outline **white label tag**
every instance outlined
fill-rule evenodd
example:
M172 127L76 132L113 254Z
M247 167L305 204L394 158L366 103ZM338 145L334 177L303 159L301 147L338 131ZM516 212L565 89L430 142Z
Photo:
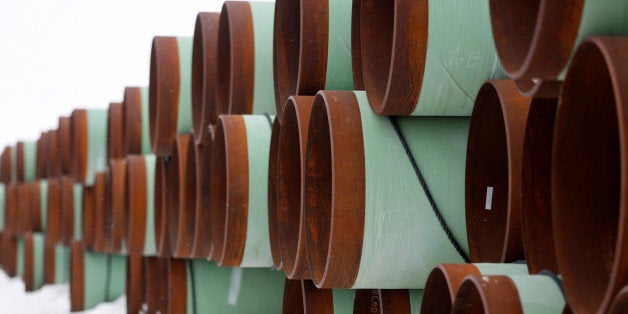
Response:
M489 186L488 188L487 186L486 194L485 209L487 210L491 210L492 208L493 189L493 187Z

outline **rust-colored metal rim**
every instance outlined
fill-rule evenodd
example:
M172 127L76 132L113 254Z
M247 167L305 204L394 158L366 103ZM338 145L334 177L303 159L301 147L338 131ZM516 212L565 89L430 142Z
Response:
M127 165L125 159L114 159L109 161L109 165L111 178L110 186L111 196L111 230L111 237L112 243L111 248L114 253L118 253L122 252L123 244L125 241L127 234L127 220L126 220L128 209L126 199L127 195L126 176L126 171Z
M585 1L573 1L570 5L566 5L560 1L548 1L544 0L526 1L522 0L506 2L495 0L489 1L493 34L496 49L505 72L514 79L555 79L566 65L573 50Z
M463 281L459 289L453 306L452 313L508 313L519 314L523 312L517 289L512 280L506 276L486 276L468 275Z
M104 226L103 225L104 243L104 247L103 252L111 254L113 253L113 227L112 186L112 174L111 170L108 166L105 171L104 206L103 220Z
M218 28L220 21L220 14L215 12L200 12L197 16L196 20L193 43L192 60L192 107L193 129L194 138L197 144L206 143L208 134L207 131L207 126L211 123L215 122L217 118L216 92L217 84L217 58Z
M280 0L275 3L274 34L274 81L277 112L277 118L282 119L284 106L291 95L315 95L319 90L324 89L326 80L328 51L329 11L329 1Z
M24 235L24 269L23 280L25 287L25 291L29 292L35 290L34 283L35 259L34 254L34 241L32 233L27 233L29 234Z
M360 28L362 16L361 15L361 1L353 1L352 4L351 46L352 62L352 71L354 87L357 90L364 90L364 83L362 67L362 60Z
M465 182L465 198L467 233L471 260L475 262L510 262L524 258L520 227L521 186L520 177L525 125L531 99L520 95L512 81L502 80L490 80L485 83L478 93L472 114L468 137Z
M620 314L625 313L628 309L628 286L624 286L618 293L615 297L613 302L610 308L608 313L611 314Z
M303 203L306 168L305 162L306 154L307 134L314 98L310 96L291 96L286 102L279 132L279 140L277 152L277 193L276 218L281 258L286 276L291 279L309 279L308 265L305 238L305 222L303 212Z
M9 277L13 277L17 276L17 239L12 235L7 234L3 232L2 241L3 239L2 248L2 266L5 272Z
M149 124L151 145L153 153L159 156L166 156L170 155L176 133L177 128L179 85L180 79L178 49L177 39L174 37L165 37L157 36L153 38L151 54L150 71L149 100Z
M424 292L421 307L421 313L444 313L451 312L455 298L459 288L466 276L471 275L481 275L480 271L473 264L438 264L430 273L425 284Z
M145 284L145 278L144 259L142 255L129 254L127 258L127 264L126 289L126 305L127 313L139 313L145 300L144 298Z
M209 181L204 179L206 174L209 179L211 163L206 161L205 157L211 155L211 135L207 135L203 140L207 141L199 145L190 140L187 152L187 165L185 177L188 191L194 189L194 202L192 203L192 199L188 199L193 205L192 221L194 230L191 252L191 257L196 258L207 258L211 250L210 210Z
M18 219L17 210L18 189L16 184L11 183L6 186L5 214L5 225L3 231L4 234L9 237L12 237L16 234L19 227L17 220Z
M117 159L124 158L125 155L123 141L124 141L123 136L124 119L122 103L110 103L108 110L107 133L107 156L108 160L113 159Z
M273 122L271 135L269 156L268 187L268 215L269 227L270 247L274 266L276 270L283 270L283 263L280 248L277 219L277 164L280 130L280 120L276 117Z
M30 196L30 185L25 183L17 183L17 189L16 200L17 204L16 219L16 234L22 236L23 236L27 233L32 232L32 221L30 201L29 194Z
M364 226L365 194L365 168L363 138L360 112L358 103L354 93L349 91L320 91L315 98L310 118L307 137L305 192L304 201L305 205L304 212L306 231L306 240L310 274L317 287L322 288L339 286L350 287L355 281L360 264Z
M171 253L174 258L185 258L190 257L192 246L194 240L196 187L195 186L195 164L189 165L187 161L189 145L193 140L190 134L176 135L171 158L166 165L166 173L165 184L162 188L166 189L166 204L168 231ZM188 179L186 176L189 166L192 166L192 176Z
M353 42L360 45L364 86L370 104L374 112L380 115L409 115L414 111L421 92L427 47L428 35L428 1L414 1L396 0L383 3L377 0L362 0L360 11L360 42Z
M47 131L41 133L39 138L37 139L36 150L37 148L36 165L36 179L41 179L46 177L46 161L48 157L47 152L45 149L46 145L47 138ZM1 154L0 156L0 169L1 167ZM0 183L2 179L0 174Z
M13 157L12 150L16 148L7 145L4 149L0 158L0 179L2 183L7 184L11 183L12 179L12 159Z
M83 187L82 206L82 237L83 243L85 248L90 250L93 248L95 235L94 227L95 205L95 185L90 187Z
M128 253L132 255L141 255L144 253L146 229L147 207L147 193L148 195L146 180L147 176L145 158L141 155L128 155L127 160L126 191L127 210L127 231L126 244Z
M24 145L25 145L23 141L19 141L16 145L16 156L15 154L16 160L16 181L19 183L24 183L25 179L25 149Z
M527 266L531 274L535 274L544 269L559 273L556 260L551 218L551 158L555 119L558 99L554 98L534 98L531 104L526 125L523 154L522 167L521 205L522 235Z
M49 184L48 189L48 200L47 227L47 231L46 236L48 241L53 244L57 244L60 240L61 232L61 201L60 180L57 178L51 178L48 182ZM11 185L7 186L7 196L11 195L10 194ZM6 226L5 229L6 232Z
M222 8L218 30L218 38L217 69L218 73L216 97L216 116L227 113L234 114L251 114L253 104L254 74L254 33L251 9L249 2L226 1Z
M137 87L126 87L124 93L124 97L122 105L123 115L123 146L124 155L137 154L142 154L142 109L142 97L141 88Z
M30 212L29 214L31 218L31 230L34 232L43 232L42 224L41 205L41 192L40 181L36 180L31 184L29 196L30 204Z
M85 278L84 251L81 241L72 241L70 249L70 309L72 312L84 310L84 301L85 297L84 292Z
M354 309L353 308L354 313L411 313L410 292L406 289L360 289L355 290Z
M105 219L106 213L105 214L106 181L106 172L97 172L95 176L94 187L94 210L93 223L94 237L92 247L93 251L98 252L105 252L105 235Z
M168 294L167 309L166 313L187 313L187 286L188 288L187 279L187 268L189 260L185 259L168 258L166 262L167 264L167 282L166 280Z
M72 125L70 117L60 117L58 121L57 137L58 151L58 173L62 175L70 175L72 170Z
M211 226L214 251L213 258L220 266L238 266L243 258L246 237L248 210L249 180L248 153L246 127L243 117L238 115L222 115L218 117L212 151L211 174Z
M44 272L44 284L55 284L55 265L56 261L55 256L55 244L49 240L49 236L46 234L44 242L44 266L43 264Z
M628 97L628 64L626 57L628 42L625 38L591 37L584 41L574 56L563 86L556 119L552 160L552 220L558 267L561 271L566 297L574 312L606 312L614 296L628 280L628 252L625 248L628 241L628 218L627 199L624 191L628 183L626 161L628 157L628 133L626 129ZM584 247L587 252L586 256L581 255Z
M168 186L167 183L167 172L166 167L168 167L169 157L158 157L156 161L156 166L154 194L154 214L156 249L158 256L166 258L171 256L170 243L168 228L169 227L168 218L169 213L168 212L167 199L166 195Z
M168 270L167 266L168 260L167 258L152 257L144 257L145 277L145 300L148 306L148 313L168 313L168 301L169 297L168 288Z
M72 175L75 181L80 182L84 182L86 178L87 172L88 127L88 122L87 111L84 109L76 109L72 112L71 119L72 147Z
M333 294L331 289L317 289L312 281L308 280L291 280L286 278L284 285L283 308L283 313L334 313L333 298Z
M60 243L69 247L74 235L74 198L73 187L74 183L71 177L67 176L62 176L59 178L60 186L60 231Z
M48 158L46 162L47 166L46 165L47 171L47 177L51 178L59 175L58 144L58 138L57 129L49 131L47 151ZM72 149L72 154L74 155L75 146L72 144L73 148ZM72 171L74 171L74 160L72 166ZM74 142L74 139L71 140Z

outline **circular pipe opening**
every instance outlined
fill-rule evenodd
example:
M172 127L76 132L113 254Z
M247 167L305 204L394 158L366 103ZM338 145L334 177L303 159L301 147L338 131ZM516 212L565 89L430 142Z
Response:
M217 55L218 87L216 94L217 100L217 116L224 113L237 114L252 114L255 63L254 30L253 30L251 9L248 2L226 1L222 8L218 30L218 51Z
M126 170L126 191L127 209L127 249L130 254L144 254L146 228L147 210L147 197L146 164L143 156L135 155L137 156L128 156L127 161L128 165Z
M71 117L60 117L58 121L58 129L57 134L58 138L57 142L59 147L58 152L58 164L59 168L58 172L62 175L70 175L72 170L72 134Z
M92 187L83 187L82 210L82 220L83 242L86 249L93 249L94 237L94 221L95 189L92 185Z
M74 224L74 208L73 181L70 177L66 176L62 176L60 179L60 185L61 205L60 209L61 229L61 241L65 246L69 245L73 238Z
M122 131L123 140L123 155L138 154L142 154L142 102L141 89L137 87L126 87L124 93L124 97L122 105L122 112L123 122Z
M194 234L194 216L195 184L188 186L188 180L185 176L187 172L187 159L189 142L193 142L189 134L177 135L175 138L175 145L172 150L172 156L166 167L166 187L167 191L166 194L168 227L169 239L171 245L172 255L177 258L189 257ZM190 180L195 182L195 176L191 176Z
M211 220L211 168L213 137L213 129L210 125L206 139L206 143L202 146L201 156L197 155L196 170L198 176L196 185L197 189L197 195L196 220L194 244L194 255L198 257L204 257L208 259L212 259L212 245L213 247ZM196 149L201 149L198 145Z
M463 281L458 290L454 303L452 313L513 313L522 314L523 311L518 291L512 280L506 276L485 276L469 275Z
M334 298L332 289L318 289L315 285L311 280L301 280L301 287L304 309L304 313L334 313Z
M170 186L167 182L167 172L166 168L170 166L170 162L169 157L158 157L156 163L154 201L155 210L154 215L156 247L157 255L161 257L170 257L170 246L168 230L167 193L169 193L168 189Z
M423 299L421 306L421 313L436 313L451 312L456 294L464 278L468 275L482 275L477 268L471 264L440 264L432 269L426 281L424 290Z
M179 63L177 39L174 37L165 37L155 36L153 40L151 54L149 96L149 129L151 145L153 152L157 155L162 156L166 156L170 155L176 133L177 126L179 87Z
M530 99L522 97L510 81L488 81L478 92L470 124L467 149L465 184L466 221L469 246L472 262L507 262L523 259L520 231L520 186L519 181L524 130Z
M532 101L526 125L523 156L522 161L522 204L521 208L522 228L522 235L527 265L530 273L535 274L544 269L559 273L556 260L551 218L551 158L555 118L558 100L554 98L550 99L538 98Z
M477 314L488 313L489 309L480 291L482 288L480 287L476 276L471 276L463 281L457 293L452 313L462 313Z
M88 140L88 126L87 111L83 109L75 109L72 113L71 118L72 158L72 176L76 182L84 182L86 177ZM56 151L57 147L57 135L55 130L50 139L50 155L51 161L49 164L49 177L56 176L57 174L57 164L58 164Z
M309 119L314 97L290 97L286 103L282 120L279 138L277 173L278 178L277 193L277 211L278 233L282 259L284 269L288 278L293 279L308 278L307 265L307 254L305 250L305 238L304 221L302 213L302 192L305 181L305 157Z
M33 232L44 232L44 229L42 228L41 197L41 193L40 180L35 180L31 185L29 196L29 201L31 205L31 209L30 213L32 222L31 225Z
M217 70L216 70L218 26L220 22L220 14L212 12L200 12L197 16L194 33L192 59L192 106L193 128L195 142L198 144L205 142L207 134L206 129L209 123L215 122L217 115L216 113L215 90L217 83Z
M291 280L286 278L284 282L283 298L282 309L282 313L304 313L303 292L301 280Z
M203 173L203 153L206 144L198 144L190 140L188 143L187 153L185 157L187 166L185 175L186 185L186 196L188 203L189 212L186 214L189 220L189 228L185 231L192 232L186 236L191 239L190 248L190 257L195 258L206 258L208 254L205 249L200 247L207 245L196 242L207 241L205 237L205 231L199 230L209 228L208 220L205 216L205 211L203 207L205 207L202 187Z
M123 135L123 109L121 103L110 103L108 110L107 133L107 159L115 159L124 158Z
M418 101L422 85L428 38L428 1L394 1L362 0L360 6L360 41L353 44L360 44L364 88L367 92L369 102L374 112L381 115L407 115L412 113Z
M620 88L627 85L612 61L613 56L623 56L628 46L625 41L607 41L600 39L593 39L581 45L573 60L564 84L556 120L552 165L552 199L553 203L552 220L558 265L561 272L566 293L574 312L586 312L605 311L611 301L612 295L620 288L616 273L626 266L618 261L622 260L623 235L625 218L622 192L625 188L624 167L623 161L625 157L623 111Z
M47 176L50 178L59 176L58 149L58 139L57 130L50 130L47 151L48 156L47 165ZM75 139L73 134L72 142L73 141L72 148L72 168L77 172L79 171L77 163L80 162L79 157L74 155L78 155L83 151L80 151L81 147L74 146ZM11 172L12 171L8 171L9 181ZM11 156L7 159L11 162ZM84 132L87 132L85 125ZM76 158L76 163L74 158Z
M277 167L278 151L280 132L280 121L276 116L273 122L270 142L268 180L268 213L269 229L270 245L274 266L277 271L283 269L283 263L280 248L278 229L277 210L277 190L278 180Z

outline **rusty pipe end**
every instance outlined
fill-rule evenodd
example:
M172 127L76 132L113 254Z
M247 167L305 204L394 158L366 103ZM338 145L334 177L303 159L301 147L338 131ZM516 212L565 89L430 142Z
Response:
M277 152L277 199L276 216L279 244L283 267L287 277L291 279L309 279L305 238L305 223L303 213L303 201L306 172L305 160L306 156L307 135L311 112L315 97L307 96L291 96L286 102L279 132L279 142Z
M158 157L156 161L154 194L154 213L156 252L158 256L166 258L171 256L170 245L171 247L168 228L169 227L168 220L167 187L167 172L166 168L168 163L170 162L169 157Z
M67 176L61 176L59 180L60 184L60 224L61 228L60 237L61 244L69 246L74 236L74 198L73 187L74 183L71 177Z
M184 134L175 136L175 142L170 160L166 164L166 176L165 180L166 200L166 204L168 231L171 253L174 258L185 258L189 257L193 246L194 235L195 201L196 196L195 181L194 175L190 179L186 178L187 168L191 166L194 174L194 165L187 164L189 143L193 141L191 134ZM188 183L192 183L191 187Z
M211 175L211 227L214 250L213 257L220 266L238 266L243 258L248 214L249 175L248 160L248 152L245 121L241 115L222 115L218 117L212 150Z
M524 258L520 229L520 176L525 124L531 99L520 95L512 81L502 80L490 80L485 83L478 93L472 114L468 137L465 182L465 198L467 233L471 258L473 262L510 262Z
M199 144L206 142L208 124L215 122L217 117L217 106L215 96L217 84L217 56L218 28L220 21L220 14L215 12L200 12L197 16L195 26L192 55L192 95L192 113L193 131L195 142Z
M94 233L95 201L95 186L89 187L83 187L82 206L82 237L83 243L85 248L91 250L93 249L94 241Z
M126 218L128 210L126 199L127 195L126 176L126 172L127 164L125 159L114 159L109 161L109 166L111 177L110 185L111 201L110 211L111 219L111 248L114 253L118 253L122 252L123 246L126 241L128 227Z
M254 64L255 60L254 51L254 33L251 9L249 2L227 1L222 6L218 31L217 69L218 73L216 99L217 108L216 115L228 113L233 114L252 114L254 79Z
M438 264L431 271L426 281L424 290L423 299L421 306L421 313L436 313L451 312L454 301L459 288L466 276L471 275L482 275L474 265L468 264Z
M205 158L207 150L211 151L211 141L211 133L204 138L205 142L201 144L197 144L193 141L189 141L189 146L187 150L186 163L188 167L185 175L187 188L189 190L194 189L193 193L188 192L189 197L193 197L193 199L189 199L192 212L191 222L193 226L192 244L191 249L190 256L194 258L207 258L211 250L210 202L209 183L205 180L205 175L209 178L211 165Z
M364 90L364 82L362 66L362 46L360 33L360 29L362 18L361 1L352 1L351 34L351 44L352 66L352 70L353 82L355 90Z
M335 287L351 287L355 281L360 263L364 225L365 193L365 167L363 138L359 106L354 93L349 91L320 91L317 95L311 112L307 136L305 192L304 201L305 236L309 263L309 273L318 288ZM339 175L335 172L342 170L343 175Z
M420 96L427 50L428 28L428 3L424 1L391 1L384 3L377 0L362 0L360 9L361 13L360 42L352 42L360 45L364 85L370 105L374 112L380 115L410 115L414 110ZM390 60L406 60L407 62L394 62Z
M628 91L624 88L628 83L628 69L625 52L628 48L628 42L625 38L591 37L582 43L573 58L564 83L556 119L552 160L551 186L553 231L558 265L562 276L567 299L574 312L606 312L613 297L621 288L628 273L627 254L623 248L628 240L625 190L628 176L625 165L628 147L625 122L626 118L625 107L628 103ZM582 255L582 249L586 248L586 256Z
M71 175L72 169L72 121L71 117L60 117L58 121L58 127L57 132L58 140L57 138L58 150L58 173L62 175Z
M170 156L177 129L178 105L180 75L177 38L172 37L157 36L153 38L151 54L150 71L149 100L149 129L152 152L159 156Z
M81 241L72 241L70 248L70 309L72 312L84 310L84 305L85 297L84 293L85 289L85 273L84 250Z
M270 143L268 181L268 217L269 227L270 247L274 266L276 270L283 270L283 264L280 247L278 231L277 208L277 192L278 179L277 166L279 139L281 127L280 124L280 120L276 117L273 122Z
M48 184L49 182L48 191L48 203L47 222L46 220L47 228L47 241L53 244L57 244L60 240L61 224L61 211L60 213L61 206L60 183L59 178L50 178ZM12 186L7 186L7 196L11 195L10 194L10 187Z
M459 289L453 306L452 313L523 313L516 286L508 276L484 276L470 275L464 279Z
M273 55L274 61L273 65L274 81L277 115L277 120L282 118L284 106L291 95L314 95L325 87L327 70L329 5L328 1L302 1L277 1L275 6ZM315 15L317 18L308 18Z
M283 313L334 313L333 294L331 289L317 289L311 280L293 280L286 278L284 283L283 308Z
M124 150L123 141L124 113L122 103L110 103L109 105L107 119L107 160L124 158L125 154Z
M145 271L143 257L142 255L136 255L132 254L127 256L127 273L125 287L127 303L126 304L127 313L139 313L145 300L144 296L145 292Z
M106 232L105 228L106 222L106 183L107 177L106 172L102 171L103 172L97 172L95 176L94 187L94 210L93 223L94 237L92 247L93 251L98 252L105 252L106 240Z
M123 121L122 130L122 137L123 155L138 154L142 154L142 109L142 95L140 87L126 87L124 91L124 96L122 104L122 117Z
M146 165L144 156L140 155L129 155L127 156L126 187L127 214L127 232L126 243L127 251L132 255L142 255L144 252L146 228L147 210L147 196L148 192L147 181Z
M84 109L75 109L71 115L72 159L72 165L71 169L73 179L78 182L85 182L87 174L88 134L88 122L87 111Z

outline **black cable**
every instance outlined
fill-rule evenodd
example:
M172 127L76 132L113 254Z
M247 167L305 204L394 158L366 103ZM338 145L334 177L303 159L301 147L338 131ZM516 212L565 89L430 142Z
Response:
M470 263L470 259L466 254L454 237L450 229L447 225L437 205L417 163L400 129L394 116L389 116L389 120L402 144L403 148L411 163L415 173L424 191L434 213L447 237L458 253L466 263Z
M273 120L267 112L264 112L263 114L266 118L270 126L270 127L272 131L273 121Z
M192 313L197 313L196 304L196 294L194 278L195 278L193 269L192 265L193 261L189 258L186 263L189 270L191 283L190 283L192 298L192 309L193 309Z

